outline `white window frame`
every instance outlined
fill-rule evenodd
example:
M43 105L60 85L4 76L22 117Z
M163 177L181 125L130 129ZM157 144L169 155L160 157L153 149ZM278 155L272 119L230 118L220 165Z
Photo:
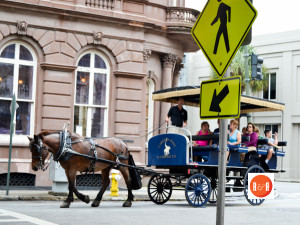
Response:
M1 48L0 53L0 55L7 46L14 44L16 45L15 50L15 57L14 59L6 58L0 58L0 62L2 63L6 63L13 64L14 66L14 72L13 91L16 95L16 102L27 102L31 103L30 124L30 129L29 136L33 136L34 132L35 116L35 108L36 86L37 64L37 59L36 54L31 47L27 44L23 42L19 41L12 41L7 43ZM19 67L20 65L31 66L33 67L33 73L32 94L32 98L31 100L25 99L19 99L18 96L18 87L19 71ZM31 54L33 61L24 60L20 60L19 57L20 49L20 45L24 46L28 49ZM0 97L0 100L8 100L12 101L12 97L10 98L4 97ZM21 135L16 135L16 137L20 136L22 138L21 136L26 137L27 135L19 134ZM9 136L9 134L0 134L0 136ZM7 138L4 138L5 143ZM15 119L16 121L16 117L15 115ZM15 131L14 129L14 133L15 135Z
M148 134L150 133L149 132L152 132L154 127L153 128L154 120L154 101L152 99L152 94L154 91L154 81L152 79L148 78L146 82L147 82L148 88L148 125L147 123L148 127L147 134L148 132L147 138L148 141L153 135L153 133Z
M104 110L104 126L103 135L105 138L108 134L108 114L109 108L110 74L110 65L107 59L104 55L97 51L87 51L81 54L78 58L76 63L77 67L76 71L75 72L75 88L74 103L74 107L77 106L83 106L87 107L87 113L86 136L89 137L91 136L91 128L92 108L103 108ZM89 103L87 104L80 104L76 103L77 76L77 72L89 72L90 76L89 82ZM106 92L105 105L94 105L93 102L93 94L94 74L97 73L107 74L106 81ZM90 67L82 67L78 66L78 64L81 58L87 54L91 54L91 56ZM104 69L94 68L94 65L95 55L97 55L105 62L107 69ZM74 125L74 130L76 133L76 128Z

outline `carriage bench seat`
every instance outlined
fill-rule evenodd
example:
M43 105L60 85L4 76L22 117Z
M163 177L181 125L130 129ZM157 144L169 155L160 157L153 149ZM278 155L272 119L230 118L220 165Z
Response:
M284 157L285 156L285 152L282 150L280 150L276 149L273 153L273 155L281 157ZM268 149L266 149L258 148L257 151L258 154L263 155L267 155L268 151ZM267 144L267 139L259 139L258 141L258 145ZM285 141L281 141L283 142L278 142L278 146L281 147L287 146L287 142Z
M230 146L228 146L229 150L232 152L247 153L248 153L248 148L246 147Z

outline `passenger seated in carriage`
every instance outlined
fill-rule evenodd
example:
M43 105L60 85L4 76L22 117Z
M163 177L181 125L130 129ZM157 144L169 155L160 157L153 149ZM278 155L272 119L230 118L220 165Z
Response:
M257 150L257 146L258 136L256 132L253 131L256 129L256 128L254 124L250 122L247 126L247 132L244 136L248 137L249 135L250 139L249 141L244 141L242 144L243 146L248 147L248 152L255 151ZM241 162L244 162L245 157L245 153L241 153Z
M203 121L201 124L201 130L197 131L196 135L208 135L212 134L212 133L209 128L209 123L207 121ZM207 146L212 144L212 140L198 140L193 143L193 146Z
M275 131L275 139L272 138L272 134L271 130L265 130L264 132L265 136L268 140L268 144L262 145L261 148L263 149L267 149L268 151L266 158L266 160L264 157L260 156L260 163L264 169L268 169L269 168L268 165L269 160L271 159L274 151L274 147L277 148L278 148L278 135Z
M212 134L212 133L209 128L209 123L207 121L203 121L201 124L201 130L197 131L196 135L208 135ZM207 146L212 145L212 140L198 140L193 142L193 146ZM200 161L202 160L201 156L193 156L193 160L196 161Z
M230 148L237 147L239 147L241 143L241 134L239 130L237 129L238 125L238 121L234 119L230 121L230 130L228 131L229 133L229 138L227 144L228 144L227 153L227 161L228 163L229 152Z

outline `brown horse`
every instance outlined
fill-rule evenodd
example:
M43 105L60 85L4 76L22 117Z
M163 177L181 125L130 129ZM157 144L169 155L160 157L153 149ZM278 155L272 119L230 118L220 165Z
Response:
M93 142L89 142L78 134L72 133L70 135L72 143L72 150L78 153L86 155L91 155L91 148L93 143L98 147L93 148L97 151L97 158L109 160L115 162L117 159L117 155L120 156L120 163L128 164L129 153L126 145L121 140L116 138L98 139L93 139ZM60 132L43 131L32 138L28 137L30 141L30 147L32 154L32 169L36 171L39 169L43 169L45 160L50 151L55 158L61 147ZM77 172L83 172L89 170L91 171L91 160L85 157L71 154L71 156L67 161L62 158L58 159L61 165L65 170L68 181L69 194L66 200L61 204L60 208L68 208L73 200L73 192L82 201L88 204L90 200L89 196L81 194L76 188L75 183ZM110 181L109 178L109 172L112 167L112 164L101 162L96 162L93 166L95 171L101 171L102 175L102 186L100 190L92 204L92 207L99 207L103 194L108 186ZM123 207L131 207L133 199L132 188L132 180L129 172L129 168L120 165L119 169L121 172L126 183L128 191L128 199L124 202Z

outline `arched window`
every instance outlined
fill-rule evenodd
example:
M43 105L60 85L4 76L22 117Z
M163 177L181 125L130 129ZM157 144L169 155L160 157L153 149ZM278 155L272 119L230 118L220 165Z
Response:
M15 93L18 106L16 113L16 125L15 134L24 135L33 135L34 131L33 127L34 125L34 111L35 89L36 69L37 61L36 56L31 48L26 44L18 42L12 42L5 45L0 51L0 127L0 134L10 134L10 124L11 118L10 107L13 94Z
M107 135L108 114L109 84L109 78L110 70L109 65L106 59L98 53L94 52L86 52L78 59L76 74L76 86L74 117L74 131L79 134L89 137L95 137L99 138Z

